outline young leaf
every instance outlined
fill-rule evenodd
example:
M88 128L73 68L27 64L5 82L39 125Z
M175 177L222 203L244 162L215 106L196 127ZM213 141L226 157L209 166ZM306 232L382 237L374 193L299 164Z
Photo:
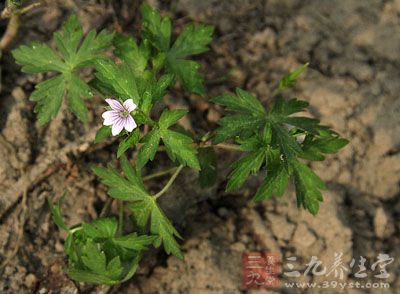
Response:
M61 208L63 201L65 197L65 193L60 199L57 205L55 206L53 206L50 199L47 199L48 203L52 216L52 218L54 222L59 228L64 230L65 231L69 231L69 229L65 223L64 222L61 213Z
M284 90L294 86L300 74L305 71L309 64L307 63L303 65L302 65L292 72L289 73L282 78L279 83L279 90Z

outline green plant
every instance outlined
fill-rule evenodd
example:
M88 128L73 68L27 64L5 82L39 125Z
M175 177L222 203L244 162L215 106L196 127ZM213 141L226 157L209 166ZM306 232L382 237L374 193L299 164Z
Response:
M108 188L108 196L119 201L120 217L100 217L92 222L70 227L64 223L61 213L61 201L55 206L49 201L53 219L57 226L68 233L65 249L69 262L67 272L70 277L77 281L112 285L126 281L134 274L143 253L151 246L162 246L167 253L184 258L177 240L182 238L156 202L170 187L183 168L189 168L199 171L200 182L202 187L214 184L216 176L216 158L214 147L243 152L244 156L232 164L232 170L228 177L227 191L235 190L242 186L250 175L261 172L265 174L265 180L254 196L254 201L261 201L276 196L282 196L290 180L294 179L298 206L303 207L313 214L317 214L322 197L321 190L325 189L324 183L302 160L324 160L326 154L335 153L349 142L327 127L320 124L318 120L297 115L308 107L308 103L297 99L284 99L282 94L288 88L293 86L306 65L283 77L272 98L272 106L267 108L256 98L242 89L236 89L236 95L226 94L211 100L225 108L228 114L219 121L219 127L213 132L202 137L192 136L177 126L177 122L186 115L187 110L165 109L158 118L152 112L154 105L161 101L169 89L179 82L186 91L202 95L206 92L199 71L200 65L188 57L207 51L212 38L213 27L204 25L188 25L172 43L171 20L145 4L143 10L143 25L140 45L131 37L116 33L90 31L85 38L76 16L71 16L64 25L61 32L53 34L57 49L52 49L45 44L36 42L12 51L16 61L26 73L55 73L52 77L37 85L30 98L37 103L35 109L40 123L46 123L56 116L65 98L69 108L81 121L85 121L87 110L84 99L92 97L94 92L105 98L109 108L103 114L104 122L97 134L96 142L117 135L120 141L117 153L123 174L112 167L93 167L93 171ZM149 161L153 161L158 151L165 151L175 166L162 173L148 176L152 178L162 175L172 174L164 188L152 195L146 188L141 172ZM123 224L125 210L129 211L134 227L133 232L125 233ZM79 73L87 67L94 69L94 74L87 84ZM129 160L125 153L132 148L137 148L137 158ZM118 61L103 54L106 48L114 48L114 54Z

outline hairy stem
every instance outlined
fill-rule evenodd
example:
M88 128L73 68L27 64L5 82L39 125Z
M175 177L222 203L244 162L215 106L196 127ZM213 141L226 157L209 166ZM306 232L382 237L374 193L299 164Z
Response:
M154 198L157 199L165 193L166 193L173 183L183 168L183 165L180 165L176 170L167 183L161 191L154 195Z

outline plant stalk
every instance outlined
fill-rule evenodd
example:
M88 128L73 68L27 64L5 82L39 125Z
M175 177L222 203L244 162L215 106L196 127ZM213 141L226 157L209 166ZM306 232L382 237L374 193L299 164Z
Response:
M165 193L167 192L177 177L183 168L183 165L180 165L176 170L167 183L163 188L161 191L154 195L154 199L156 200Z

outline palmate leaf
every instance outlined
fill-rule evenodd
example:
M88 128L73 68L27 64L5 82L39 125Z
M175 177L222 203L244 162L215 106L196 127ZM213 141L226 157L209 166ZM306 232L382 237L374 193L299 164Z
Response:
M157 247L162 243L167 254L172 254L179 258L183 259L183 256L181 252L180 247L175 238L175 237L182 238L159 207L153 197L149 196L140 201L135 202L127 204L127 207L132 211L132 215L135 220L137 225L142 229L144 229L150 218L150 228L151 234L158 236L158 241L154 242Z
M313 214L317 213L322 196L321 192L325 187L321 179L309 168L298 159L323 160L324 154L336 152L347 144L347 140L342 138L326 126L320 125L319 120L300 116L291 116L296 113L305 111L309 103L296 99L284 100L281 96L277 96L270 110L266 111L260 102L250 94L237 88L236 95L225 95L212 99L215 103L223 106L235 114L230 114L220 119L219 123L220 127L215 132L213 140L216 144L229 139L235 139L240 145L240 149L248 153L232 165L232 171L228 178L227 191L231 191L240 187L246 180L250 174L258 172L266 161L266 175L263 183L254 197L253 201L261 201L274 196L282 196L288 184L290 177L294 178L298 205L303 207ZM292 85L299 74L301 69L286 78L284 85ZM305 137L304 141L298 139L300 135Z
M170 50L167 55L167 68L172 73L182 82L183 87L187 90L200 95L204 95L203 79L198 72L200 65L194 61L183 59L189 56L199 54L208 51L208 45L212 40L212 36L214 29L212 26L200 25L196 27L193 25L188 25L179 36Z
M69 266L67 272L72 279L83 282L106 284L113 285L124 281L132 276L136 268L142 252L147 249L154 241L157 237L156 236L138 235L134 233L122 236L117 235L117 230L118 224L116 218L99 218L90 223L85 223L70 230L65 246L65 250L69 258Z
M122 262L121 257L119 256L110 256L105 244L113 244L114 247L122 248L119 244L113 243L98 243L89 238L83 241L75 238L75 247L79 256L79 262L74 262L70 260L69 268L66 271L70 278L79 282L85 282L95 284L101 284L112 285L120 283L131 277L136 270L141 254L139 253L127 261Z
M76 16L72 15L64 24L61 32L54 33L54 38L58 51L54 50L42 43L34 42L29 45L23 45L12 51L17 64L22 65L22 71L28 73L35 73L56 72L58 75L36 85L35 90L29 99L38 103L35 108L40 125L48 122L56 116L61 106L64 96L67 98L68 109L72 112L82 121L86 121L87 109L83 100L92 96L90 88L79 76L76 72L77 69L87 66L94 65L94 61L100 57L102 50L110 45L113 35L103 31L97 35L93 29L84 39L82 28L78 21Z
M204 95L204 90L203 79L198 72L200 65L195 61L184 59L189 56L199 54L208 51L208 45L212 40L212 36L214 29L212 26L202 25L197 26L191 25L187 26L178 37L171 47L171 20L167 17L162 17L159 12L150 7L146 3L143 7L143 26L142 37L150 41L151 44L160 51L158 64L155 68L159 68L165 64L167 72L173 74L176 78L182 82L184 89L200 95Z

